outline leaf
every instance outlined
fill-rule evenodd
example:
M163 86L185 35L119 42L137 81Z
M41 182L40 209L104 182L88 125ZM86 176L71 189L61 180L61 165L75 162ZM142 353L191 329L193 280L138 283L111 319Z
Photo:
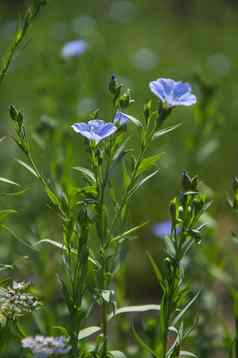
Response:
M194 354L190 352L186 351L180 351L180 355L178 356L182 357L186 356L187 357L192 357L197 358L197 355Z
M163 291L165 291L165 287L163 281L163 277L159 269L159 268L155 262L155 261L148 251L147 250L146 254L149 260L155 274L157 279L158 280L160 284L163 289Z
M88 180L91 182L96 183L96 179L94 173L90 170L86 168L79 166L77 167L73 167L73 169L82 173L86 178Z
M64 251L67 251L67 248L62 244L53 240L49 239L43 239L34 244L34 246L37 246L43 244L49 244L60 249ZM91 257L88 258L91 263L93 263L94 266L98 266L98 263ZM75 249L71 249L71 252L76 255L77 255L77 253Z
M7 184L16 185L14 186L19 186L21 185L13 181L6 178L0 177L0 181L5 183Z
M162 153L160 153L143 159L139 167L137 172L137 176L139 176L139 175L155 166L157 162L161 157Z
M6 136L5 136L1 138L0 139L0 143L4 141L6 138Z
M137 119L134 117L130 115L126 114L126 115L130 121L138 127L142 127L143 126L141 122Z
M148 346L147 343L145 343L143 339L139 336L134 327L134 325L132 325L132 332L134 337L139 345L148 352L152 354L153 356L157 358L162 358L158 356L155 351Z
M175 326L178 321L182 318L187 311L192 305L196 300L200 294L200 290L187 304L175 318L172 325Z
M93 335L101 330L101 327L97 326L90 326L92 327L88 327L80 331L79 332L78 336L78 340L81 340L86 338L92 335Z
M153 304L149 304L147 305L128 306L127 306L116 309L115 312L110 314L108 318L108 320L109 320L121 314L134 313L144 312L153 311L160 311L160 305Z
M44 184L45 191L50 200L54 205L59 206L60 206L60 201L56 194L51 190L47 184Z
M130 190L128 194L128 198L129 198L135 194L140 188L141 187L149 180L156 175L159 171L160 170L156 170L150 174L149 175L145 177L141 180Z
M78 192L79 193L83 195L88 198L92 198L95 199L97 195L97 190L96 185L89 185L91 186L86 186L82 188L77 190Z
M68 332L65 327L61 326L52 326L52 329L56 330L62 335L66 337L70 336L69 335Z
M110 351L109 353L111 357L116 358L126 358L126 355L123 353L119 351Z
M179 127L181 126L180 122L179 124L177 124L173 126L163 129L160 130L154 133L153 138L154 139L156 139L173 131Z
M146 225L147 225L148 222L145 222L141 224L130 229L126 231L120 235L117 236L112 239L112 242L118 241L122 242L120 241L124 238L126 239L128 236L137 231Z
M123 142L116 150L116 151L113 156L112 160L117 162L118 161L127 153L125 150L126 147L128 142L129 142L129 138L126 138Z
M0 222L1 222L9 216L9 215L17 213L17 211L11 209L7 209L5 210L1 210L0 213Z
M37 178L39 178L39 176L33 168L29 165L23 161L19 159L15 159L18 163L26 169Z
M1 198L2 197L7 196L11 197L16 196L16 197L22 195L28 191L29 189L30 188L26 188L19 191L13 192L6 192L0 193Z

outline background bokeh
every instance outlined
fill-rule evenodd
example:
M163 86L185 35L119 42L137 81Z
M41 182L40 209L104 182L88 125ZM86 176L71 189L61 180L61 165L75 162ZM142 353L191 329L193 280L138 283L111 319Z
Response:
M199 130L198 110L178 108L172 112L169 125L182 124L176 131L158 141L152 151L164 152L160 162L160 174L136 197L131 206L130 219L134 224L147 220L151 223L143 229L138 240L130 243L123 273L126 279L126 296L129 303L159 301L160 290L154 279L145 254L147 249L160 260L162 240L153 235L152 228L155 223L168 219L168 202L178 191L182 169L191 170L192 174L199 174L206 190L214 201L210 213L210 229L198 255L194 255L194 269L190 274L195 276L199 285L209 275L208 285L219 293L214 305L225 318L227 325L232 325L230 306L229 285L231 281L236 285L235 279L238 268L236 261L237 248L232 244L231 231L236 229L236 223L227 202L232 176L237 174L238 92L238 48L236 44L238 32L238 5L236 0L113 0L90 1L72 0L51 1L43 10L33 25L23 45L18 51L0 91L0 136L9 136L1 145L0 157L1 175L18 182L29 189L24 195L7 201L1 196L2 208L13 207L19 211L10 222L15 232L15 238L9 233L1 232L0 249L0 259L3 263L14 264L16 269L12 274L14 278L33 280L39 290L44 288L44 297L52 309L52 316L54 320L54 303L58 302L56 278L52 274L57 266L57 253L45 247L39 252L22 243L33 243L40 239L60 235L60 228L54 214L47 206L47 201L36 182L13 160L21 155L11 139L12 130L7 109L11 103L24 110L27 123L32 132L32 143L35 156L43 171L49 175L57 176L62 172L77 180L70 167L85 162L85 154L82 150L82 140L75 136L69 128L72 123L88 119L88 113L100 107L100 116L108 120L112 118L111 100L107 87L111 75L116 74L123 83L131 89L136 101L129 111L133 116L141 118L144 103L151 98L156 102L148 87L148 82L162 76L190 82L201 103L204 98L204 82L213 93L206 115L206 130L201 138ZM24 9L28 5L27 1L0 0L0 52L6 49ZM62 48L67 41L82 39L88 43L88 49L82 55L68 59L62 58ZM6 184L1 184L1 191L6 190Z

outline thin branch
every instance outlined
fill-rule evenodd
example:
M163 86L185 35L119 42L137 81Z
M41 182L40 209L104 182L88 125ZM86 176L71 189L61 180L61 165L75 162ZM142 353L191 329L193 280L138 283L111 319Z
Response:
M31 8L28 9L25 14L23 19L23 23L20 28L16 31L15 35L4 56L0 67L0 84L1 86L2 82L6 75L8 71L10 65L13 59L15 53L23 41L30 26L33 21L38 15L42 7L42 6L46 5L47 1L48 0L39 0L37 4Z

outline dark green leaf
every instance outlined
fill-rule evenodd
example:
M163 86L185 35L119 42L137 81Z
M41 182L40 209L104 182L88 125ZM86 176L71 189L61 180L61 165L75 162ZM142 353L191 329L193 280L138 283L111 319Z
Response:
M144 159L142 161L139 167L137 172L137 176L138 176L144 172L156 166L156 164L160 159L162 154L160 153L161 154L157 154Z

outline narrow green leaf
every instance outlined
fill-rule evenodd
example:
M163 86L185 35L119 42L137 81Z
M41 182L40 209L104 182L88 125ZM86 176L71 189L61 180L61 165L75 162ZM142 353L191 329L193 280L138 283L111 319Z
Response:
M173 126L163 129L160 130L154 133L153 138L154 139L156 139L173 131L179 127L181 126L180 122L179 124L177 124Z
M1 222L6 219L9 215L17 213L17 211L11 209L7 209L5 210L1 210L0 213L0 222Z
M6 135L5 137L0 138L0 143L4 141L6 139Z
M83 174L86 178L87 179L91 182L94 183L96 183L96 179L94 173L90 170L86 168L79 166L75 167L72 168L77 171L78 171Z
M39 178L39 177L35 170L29 165L23 161L19 159L15 159L18 163L26 169L37 178Z
M8 184L14 185L17 186L21 186L19 184L13 181L6 178L0 177L0 181L5 183Z
M130 115L126 114L126 115L130 121L138 127L142 127L143 126L141 122L137 119L134 117Z
M56 194L51 190L47 184L44 185L45 191L46 193L52 203L57 206L60 206L60 201Z
M100 330L101 332L101 327L97 326L90 326L92 327L88 327L80 331L79 330L78 336L78 340L81 340L86 338L99 332Z
M182 357L186 357L184 356L189 357L197 358L197 355L194 354L190 352L186 351L180 351L180 355L178 356Z
M129 198L135 194L146 182L156 175L159 171L160 170L155 170L155 171L143 178L129 191L129 195L128 196Z
M162 153L161 153L154 155L147 158L144 158L141 163L139 167L137 172L137 176L138 176L144 172L156 166L156 164L161 157Z
M152 354L154 356L152 357L160 358L155 351L148 346L147 343L145 343L143 339L139 336L134 327L134 325L132 325L132 332L134 337L139 345L148 352Z
M158 280L160 284L163 289L164 292L165 290L165 286L163 282L163 277L160 271L158 266L153 258L147 250L146 254L149 260L155 274L157 279Z
M153 304L149 304L147 305L128 306L127 306L116 309L115 312L111 313L108 318L109 320L121 314L136 313L152 311L160 311L160 305Z
M145 222L141 224L130 229L126 231L120 235L117 236L112 239L112 242L119 241L125 238L126 238L137 231L149 223L147 222Z
M187 304L180 312L175 318L172 324L174 327L177 323L184 315L196 300L200 294L200 290Z
M34 247L37 246L44 244L48 244L58 248L59 249L65 251L67 251L67 248L62 244L53 240L49 239L43 239L34 244ZM98 263L91 257L89 257L89 260L94 266L98 266ZM77 255L77 251L75 249L71 249L71 252L76 255Z
M109 354L112 358L126 358L126 355L123 353L119 351L110 351Z

